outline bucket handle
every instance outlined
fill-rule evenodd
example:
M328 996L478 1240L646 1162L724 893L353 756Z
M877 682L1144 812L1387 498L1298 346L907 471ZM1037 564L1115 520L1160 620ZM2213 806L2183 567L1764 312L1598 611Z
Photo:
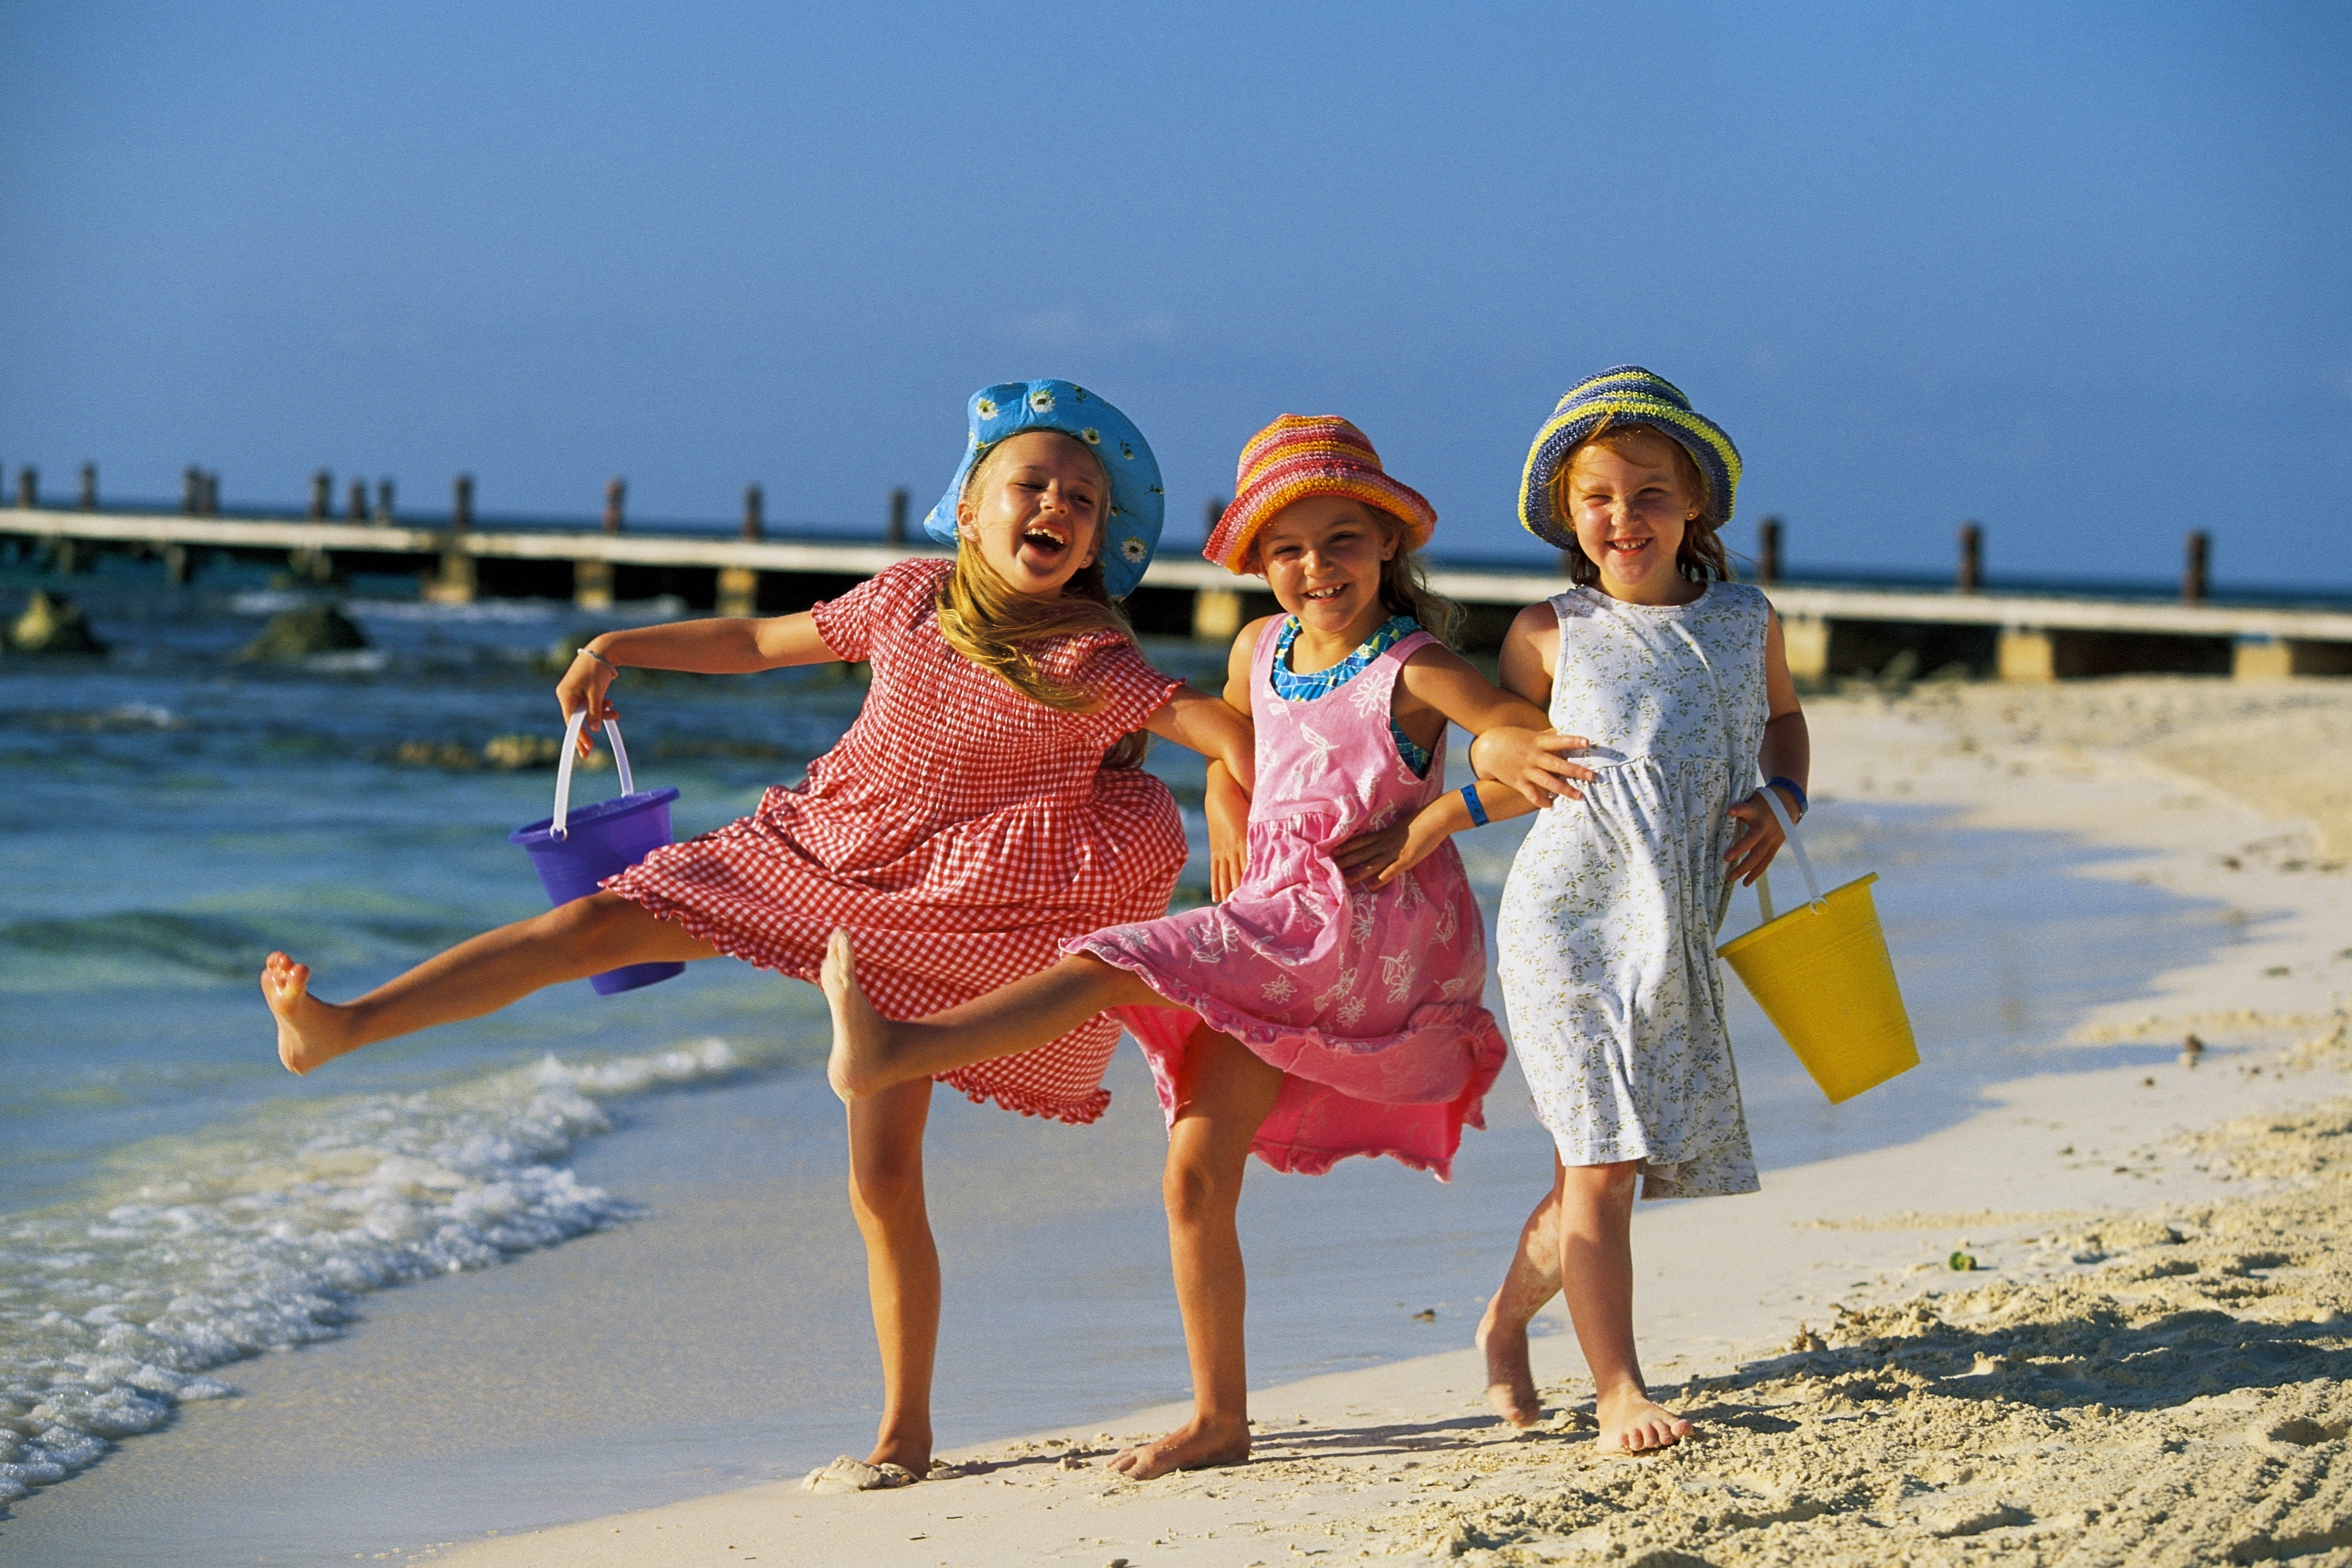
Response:
M579 739L588 712L584 707L570 715L560 757L555 785L550 835L552 839L562 841L568 837L569 794ZM634 794L633 777L625 748L616 720L606 718L602 729L612 748L622 796Z
M1820 909L1824 900L1814 872L1793 822L1775 792L1767 784L1760 787L1760 793L1783 830L1787 846L1793 853L1810 896L1808 901L1812 908ZM1768 924L1776 917L1769 889L1769 874L1767 870L1759 872L1756 886L1763 921Z

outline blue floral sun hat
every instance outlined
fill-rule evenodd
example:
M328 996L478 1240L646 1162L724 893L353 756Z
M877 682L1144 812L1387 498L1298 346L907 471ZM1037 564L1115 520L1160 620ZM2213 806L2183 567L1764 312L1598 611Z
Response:
M972 468L992 447L1008 437L1030 430L1051 430L1080 439L1095 449L1108 477L1111 491L1098 556L1109 596L1122 599L1137 585L1153 556L1162 531L1165 500L1156 458L1141 433L1119 410L1095 394L1064 380L1045 379L991 385L973 395L968 407L969 437L966 451L941 500L923 520L927 533L940 543L958 544L957 511Z

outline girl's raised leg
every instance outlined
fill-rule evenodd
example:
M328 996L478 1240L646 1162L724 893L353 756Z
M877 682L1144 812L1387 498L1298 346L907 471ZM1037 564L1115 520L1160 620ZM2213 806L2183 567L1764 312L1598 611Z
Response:
M1475 1337L1486 1363L1487 1396L1500 1415L1516 1427L1529 1427L1541 1419L1541 1402L1533 1375L1528 1346L1528 1327L1533 1316L1560 1289L1560 1234L1561 1166L1555 1149L1555 1182L1526 1221L1504 1282L1490 1301Z
M884 1376L885 1405L868 1465L900 1465L919 1480L929 1470L933 1438L929 1405L941 1302L941 1272L926 1208L922 1150L932 1085L926 1079L903 1084L847 1108L850 1154L849 1199L866 1248L870 1303Z
M1195 1395L1193 1418L1174 1432L1114 1457L1109 1468L1143 1480L1173 1470L1243 1462L1250 1453L1244 1324L1246 1288L1235 1215L1250 1145L1282 1087L1283 1073L1234 1040L1202 1026L1192 1034L1179 1077L1179 1095L1163 1180L1172 1267Z
M435 956L349 1004L334 1005L309 995L309 968L278 951L268 955L259 986L277 1021L280 1058L289 1070L304 1074L332 1058L376 1041L492 1012L541 987L636 963L688 961L718 956L717 948L609 891L597 893L482 934Z
M857 986L855 952L846 931L833 932L821 970L821 984L833 1015L835 1041L827 1068L829 1081L844 1101L855 1102L891 1087L1047 1044L1111 1006L1166 1004L1150 986L1123 969L1086 955L1068 956L1011 984L921 1020L903 1021L882 1018Z
M1561 1166L1558 1183L1559 1278L1580 1344L1595 1384L1599 1435L1594 1447L1606 1453L1640 1451L1671 1445L1692 1434L1693 1426L1651 1401L1637 1361L1633 1323L1633 1280L1629 1232L1639 1173L1637 1161L1591 1166Z

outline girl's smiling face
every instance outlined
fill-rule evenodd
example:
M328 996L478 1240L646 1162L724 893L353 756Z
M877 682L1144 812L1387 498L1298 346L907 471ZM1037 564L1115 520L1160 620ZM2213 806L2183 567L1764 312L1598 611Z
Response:
M1578 447L1561 481L1563 511L1571 522L1580 548L1599 570L1601 589L1614 598L1636 603L1679 604L1698 596L1705 587L1682 577L1675 563L1688 526L1699 517L1702 504L1681 470L1676 445L1669 437L1638 428Z
M1042 597L1059 595L1071 577L1096 560L1108 499L1101 467L1093 453L1075 438L1054 431L1031 430L1006 438L983 458L958 509L958 531L968 546L978 549L986 563L1014 591Z
M1302 632L1339 639L1353 647L1388 617L1381 597L1381 568L1399 548L1394 529L1384 526L1363 503L1339 495L1307 496L1283 508L1264 524L1255 543L1260 567L1279 604L1301 622Z

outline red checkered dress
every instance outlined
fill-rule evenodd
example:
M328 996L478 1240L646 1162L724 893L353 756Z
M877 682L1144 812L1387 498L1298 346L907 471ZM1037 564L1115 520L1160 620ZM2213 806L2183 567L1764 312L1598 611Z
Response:
M872 661L873 685L856 723L796 788L770 788L754 814L713 833L661 849L604 886L740 959L814 982L828 932L844 927L856 940L862 984L885 1016L920 1017L1003 985L1055 962L1062 940L1163 914L1188 851L1180 818L1165 784L1141 769L1100 769L1105 749L1142 724L1181 684L1150 668L1130 639L1108 630L1041 644L1036 661L1055 679L1095 692L1104 705L1096 714L1065 714L1023 696L950 649L937 633L935 598L949 563L906 561L813 611L820 637L843 659ZM1095 1121L1110 1100L1099 1083L1118 1034L1107 1014L1040 1048L940 1075L972 1100L1076 1123Z

